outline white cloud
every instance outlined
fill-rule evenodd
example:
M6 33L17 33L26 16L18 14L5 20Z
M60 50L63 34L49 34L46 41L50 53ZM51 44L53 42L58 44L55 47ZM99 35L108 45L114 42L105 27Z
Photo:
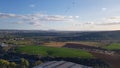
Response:
M11 18L18 17L14 14L11 14L5 13L0 13L0 18Z
M24 23L34 25L40 25L46 22L65 22L74 24L85 25L99 25L103 26L104 24L105 26L109 25L107 26L112 25L116 25L120 24L120 16L115 16L107 18L106 18L99 20L95 21L97 22L93 21L92 22L90 21L86 21L84 22L83 20L83 22L75 20L80 17L78 16L70 16L58 15L54 15L40 14L33 14L21 15L17 14L5 13L0 13L0 19L4 19L2 18L6 19L6 23L7 21L8 23L10 19L17 19L13 22L16 22L18 24L23 24ZM9 20L7 20L8 18Z
M83 25L87 25L92 26L90 25L101 26L107 26L116 25L120 25L120 16L114 16L112 17L104 18L99 20L93 21L86 21L80 22L80 21L76 24Z
M79 16L75 16L75 18L79 18Z
M108 9L106 8L102 8L102 11L106 11Z
M97 24L98 25L106 25L104 26L109 25L119 25L120 23L120 22L113 22L109 23L105 23Z
M97 23L95 24L98 25L103 25L101 26L106 25L104 26L109 25L119 25L120 23L120 16L115 16L113 17L105 18L101 20Z
M4 19L8 18L12 19L10 18L20 19L20 22L18 22L21 23L21 21L25 23L28 23L34 25L39 25L44 22L53 21L57 21L55 22L60 21L65 21L63 22L67 21L68 22L74 20L74 19L80 17L78 16L69 16L57 15L53 15L39 14L34 14L22 15L14 14L4 13L0 13L0 18L4 18ZM17 21L16 22L18 23Z

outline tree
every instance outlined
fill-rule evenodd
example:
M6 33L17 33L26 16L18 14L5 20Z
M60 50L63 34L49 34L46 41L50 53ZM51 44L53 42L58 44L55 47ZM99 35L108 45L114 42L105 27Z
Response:
M9 66L9 68L16 68L17 66L18 65L14 62L11 62Z
M0 68L8 68L10 63L10 62L6 60L0 59Z
M21 58L21 68L28 68L29 66L29 61L23 58Z
M40 61L37 61L33 64L36 66L42 63L42 61L38 60Z

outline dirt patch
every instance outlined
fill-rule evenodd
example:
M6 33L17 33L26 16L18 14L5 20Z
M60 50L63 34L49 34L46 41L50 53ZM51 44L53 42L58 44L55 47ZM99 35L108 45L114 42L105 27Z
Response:
M94 56L104 61L109 64L111 68L120 68L120 56L118 55L110 55L98 53L91 52Z
M120 55L114 54L115 55L110 55L103 53L90 52L97 58L100 59L110 65L111 68L120 68ZM97 47L90 46L82 44L78 44L68 43L63 47L73 48L78 49L84 49L85 48L87 50L91 49L92 51L93 49L100 50L104 50L104 49Z
M101 43L95 42L83 42L79 41L81 42L53 42L45 43L42 45L49 46L58 47L62 47L66 45L67 44L75 44L76 45L77 44L87 46L97 47L101 45Z
M48 46L57 47L61 47L65 45L67 43L63 42L48 42L50 43L45 43L42 45Z
M79 42L65 42L68 43L77 44L81 44L90 46L99 47L97 46L102 46L104 44L97 42L89 42L85 41L81 41Z
M96 47L83 44L70 43L66 43L63 47L73 48L78 49L94 49L105 50L99 47Z

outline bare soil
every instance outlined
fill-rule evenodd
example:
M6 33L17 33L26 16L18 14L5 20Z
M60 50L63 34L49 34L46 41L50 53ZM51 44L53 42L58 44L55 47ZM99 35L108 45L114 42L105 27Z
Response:
M108 64L109 64L111 68L120 68L120 55L116 54L112 55L104 54L106 53L101 53L91 52L95 57L102 60ZM98 48L91 46L80 44L76 44L71 43L67 44L63 47L73 48L78 49L82 48L91 49L96 49L94 48L99 49L101 48Z
M97 53L92 52L93 55L98 58L104 61L109 64L111 68L120 68L120 56L118 55L109 55L105 54Z
M65 45L67 43L63 42L48 42L50 43L45 43L42 45L48 46L57 47L61 47Z
M44 43L43 45L47 46L58 47L63 47L65 45L70 43L71 44L78 44L83 45L92 46L96 47L101 46L101 43L95 42L85 42L79 41L81 42L54 42Z

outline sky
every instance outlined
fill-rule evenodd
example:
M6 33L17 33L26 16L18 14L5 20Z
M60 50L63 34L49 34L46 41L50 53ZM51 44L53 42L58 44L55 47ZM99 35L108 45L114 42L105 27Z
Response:
M30 30L61 30L78 31L82 31L107 30L120 30L120 0L0 0L0 29L11 29Z

